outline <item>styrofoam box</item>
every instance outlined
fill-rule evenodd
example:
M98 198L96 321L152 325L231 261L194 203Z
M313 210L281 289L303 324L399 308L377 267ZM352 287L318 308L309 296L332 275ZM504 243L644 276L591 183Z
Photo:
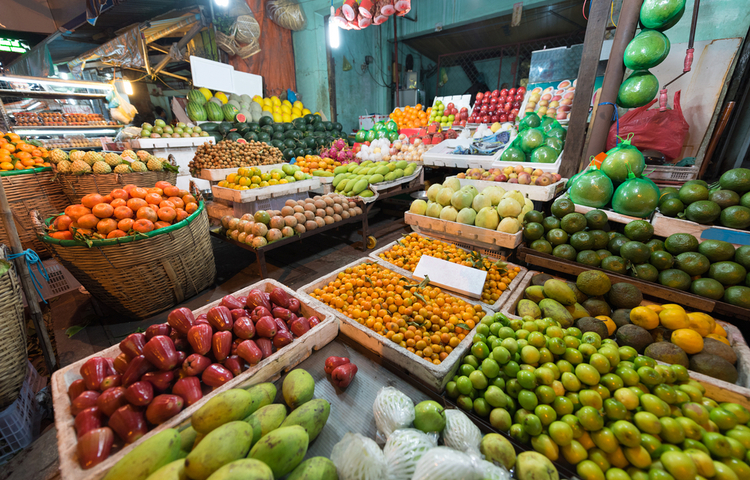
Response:
M452 153L458 145L466 147L470 145L471 139L448 139L440 143L424 153L422 157L423 164L429 166L460 168L490 168L493 164L500 156L505 149L501 149L493 155L461 155ZM514 140L512 135L508 145Z
M79 371L81 366L90 358L97 357L115 358L120 352L119 345L115 345L61 369L55 372L52 377L52 390L58 446L61 476L63 480L99 480L122 458L145 440L166 429L175 428L181 430L189 426L192 414L217 394L233 388L248 388L253 385L271 380L283 372L290 370L310 356L311 352L319 349L331 342L337 336L339 327L337 317L328 310L318 308L318 303L308 296L294 291L272 279L266 279L233 293L236 296L246 295L250 290L257 288L268 293L278 287L300 300L302 313L306 317L314 315L321 319L321 323L288 345L277 351L223 385L212 390L196 403L182 410L179 414L151 430L137 441L113 452L106 460L90 469L84 471L79 464L77 454L77 443L74 425L74 418L71 414L71 402L67 392L68 388L73 381L81 378ZM221 298L193 311L195 316L206 312L211 308L220 304Z
M522 282L528 269L518 266L521 270L508 287L493 304L487 304L480 300L479 303L486 308L496 312L500 310L506 301L510 298L512 294ZM379 256L392 248L399 240L390 243L376 250L370 252L369 257L378 262L387 268L402 274L408 277L413 277L413 272L401 267L396 266ZM485 254L482 256L487 256L495 260L501 260L500 256L496 254ZM516 267L517 265L508 263L509 267ZM463 297L463 295L452 293L456 296ZM422 234L423 237L431 238L430 236ZM460 246L458 247L464 250L471 251ZM442 239L435 239L442 241Z
M227 175L237 172L239 167L234 168L214 169L201 169L199 178L210 181L216 182L221 181L226 179ZM263 173L267 173L276 168L281 168L289 163L281 163L277 164L255 166ZM250 166L245 168L251 168Z
M437 392L441 392L456 372L463 357L470 349L475 330L471 331L439 366L416 355L340 312L317 300L312 299L316 306L327 309L340 320L340 332L369 350L385 358L403 368L421 380L429 387ZM316 289L321 288L335 280L339 272L358 265L373 262L370 258L365 257L349 264L300 288L298 292L308 295ZM468 303L475 305L479 302L463 299ZM390 270L386 265L379 265L383 268Z
M320 187L321 182L315 177L312 179L277 185L270 185L266 187L246 190L235 190L230 188L222 187L216 185L212 186L212 192L214 197L239 203L247 203L267 199L291 195L292 194L309 191Z
M480 193L487 187L494 186L502 188L507 191L517 190L526 197L533 201L548 201L553 199L559 193L563 190L567 179L562 179L558 182L545 186L519 184L515 183L489 181L483 180L477 180L464 178L459 180L461 187L468 185L474 185ZM446 179L457 177L447 177Z
M433 232L438 236L450 239L455 239L460 242L487 248L493 250L497 250L502 247L512 249L517 247L522 241L522 231L512 234L497 231L466 224L434 218L423 215L418 215L407 211L405 214L405 222L409 225L420 227L418 231L428 233Z
M383 121L387 121L390 117L386 115L366 115L364 116L359 116L359 128L362 130L369 130L373 128L375 123Z
M509 166L514 167L520 165L524 167L528 167L541 170L545 172L558 173L560 168L563 152L562 150L554 163L523 162L509 162L500 160L501 156L500 154L491 164L491 168L499 168L501 169Z

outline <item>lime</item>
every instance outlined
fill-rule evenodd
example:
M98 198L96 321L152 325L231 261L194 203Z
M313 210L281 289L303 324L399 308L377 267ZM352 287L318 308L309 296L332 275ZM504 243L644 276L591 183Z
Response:
M735 247L729 242L717 240L705 240L699 244L698 251L707 258L712 263L729 260L732 260L735 255Z
M644 263L645 264L634 265L631 270L631 276L643 280L652 282L656 282L658 279L659 272L657 268L653 265Z
M728 228L737 229L745 229L750 227L750 208L738 205L729 207L722 211L720 215L720 224Z
M601 268L605 270L617 273L626 273L627 269L625 261L622 257L613 255L603 259L601 263Z
M639 241L629 241L622 245L619 252L620 256L629 261L636 264L639 264L647 262L651 253L650 249L643 243Z
M709 192L709 200L719 205L720 209L725 209L732 206L740 204L740 196L736 192L729 190L725 190L722 189Z
M674 256L684 252L693 252L698 250L699 241L692 235L684 233L677 233L669 236L665 241L665 249Z
M587 226L590 230L603 229L608 226L608 218L605 212L601 210L595 209L588 212L583 216L586 218Z
M625 225L624 234L631 240L642 242L646 242L650 239L654 232L653 226L648 222L644 220L636 220Z
M561 219L561 228L569 234L573 234L577 232L583 231L587 225L587 221L584 215L579 213L569 213Z
M548 216L543 219L542 224L546 232L556 228L560 228L560 220L553 216Z
M546 239L553 247L556 246L567 243L568 239L568 233L562 229L556 228L547 232Z
M624 236L620 236L609 240L607 248L613 255L620 255L620 250L623 245L630 241Z
M599 267L601 263L601 259L595 251L591 250L583 250L578 253L576 257L576 262L581 263L588 266L595 267Z
M551 207L551 213L560 220L568 214L575 212L575 205L569 198L561 197L554 201Z
M524 219L524 224L527 225L531 223L537 223L541 224L544 217L542 213L536 210L531 210L525 214Z
M545 232L544 227L539 223L533 222L529 223L525 226L523 235L526 240L533 241L543 237Z
M568 260L575 260L577 255L576 250L574 247L568 244L562 244L555 246L552 252L554 256Z
M650 256L649 260L650 264L657 268L659 270L664 270L672 268L674 263L674 259L672 255L668 252L664 251L654 251Z
M692 203L703 200L707 200L709 195L708 188L702 185L696 183L690 184L686 184L679 190L678 194L680 201L686 205L690 205Z
M718 204L708 200L702 200L691 203L685 210L685 219L701 224L710 224L718 218L722 212Z
M682 201L678 198L670 198L663 201L659 206L659 210L663 215L674 218L685 210L685 206Z
M530 248L538 252L542 253L551 254L553 249L551 244L547 240L539 239L534 241L530 244Z

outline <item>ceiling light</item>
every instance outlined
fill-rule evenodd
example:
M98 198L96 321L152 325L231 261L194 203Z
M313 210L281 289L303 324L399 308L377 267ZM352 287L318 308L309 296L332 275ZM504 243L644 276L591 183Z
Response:
M336 23L333 19L335 15L335 11L333 6L331 6L331 15L328 20L329 28L329 44L331 49L337 49L340 45L340 34L339 29Z
M223 7L227 7L229 3L229 1L227 0L214 0L217 6Z

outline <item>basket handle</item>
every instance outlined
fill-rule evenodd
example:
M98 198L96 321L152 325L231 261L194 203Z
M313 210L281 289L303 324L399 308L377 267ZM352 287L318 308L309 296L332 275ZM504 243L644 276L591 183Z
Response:
M34 229L39 237L44 237L45 233L43 220L39 211L35 209L30 212L31 219Z
M199 202L204 200L203 196L201 192L197 187L194 181L191 179L189 182L189 189L191 193Z

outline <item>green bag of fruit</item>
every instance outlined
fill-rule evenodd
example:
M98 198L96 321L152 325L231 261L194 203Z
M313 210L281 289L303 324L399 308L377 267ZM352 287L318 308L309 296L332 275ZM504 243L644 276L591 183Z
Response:
M380 121L382 122L376 122L374 125L373 130L377 131L381 130L386 129L384 122Z
M569 195L572 201L576 204L597 208L604 207L611 200L614 190L612 182L601 170L597 169L593 161L585 171L575 175L569 182Z
M367 130L361 129L355 134L355 142L359 143L363 143L366 139L367 134Z
M367 131L365 138L366 141L371 142L375 140L376 138L376 132L378 132L374 129Z
M558 121L549 117L545 117L540 126L542 127L545 133L548 133L551 129L556 128L562 128Z
M387 138L389 133L388 130L384 129L383 129L376 131L375 135L377 139Z
M645 218L652 214L657 207L660 194L659 189L651 180L646 177L637 178L632 171L629 171L628 177L616 190L612 198L612 205L615 212L627 215L641 218Z
M532 128L530 127L519 132L513 143L521 150L525 153L529 154L544 144L544 140L546 136L543 129L540 127L536 127Z
M541 120L539 116L534 112L529 112L520 120L519 125L519 133L529 128L536 128L541 126Z
M633 134L631 133L615 147L609 150L606 157L602 162L601 169L612 181L616 185L623 183L628 177L628 173L632 172L636 177L640 177L645 167L645 161L643 155L636 147L631 144Z
M395 121L391 119L386 124L386 129L391 132L396 132L398 131L398 127Z

